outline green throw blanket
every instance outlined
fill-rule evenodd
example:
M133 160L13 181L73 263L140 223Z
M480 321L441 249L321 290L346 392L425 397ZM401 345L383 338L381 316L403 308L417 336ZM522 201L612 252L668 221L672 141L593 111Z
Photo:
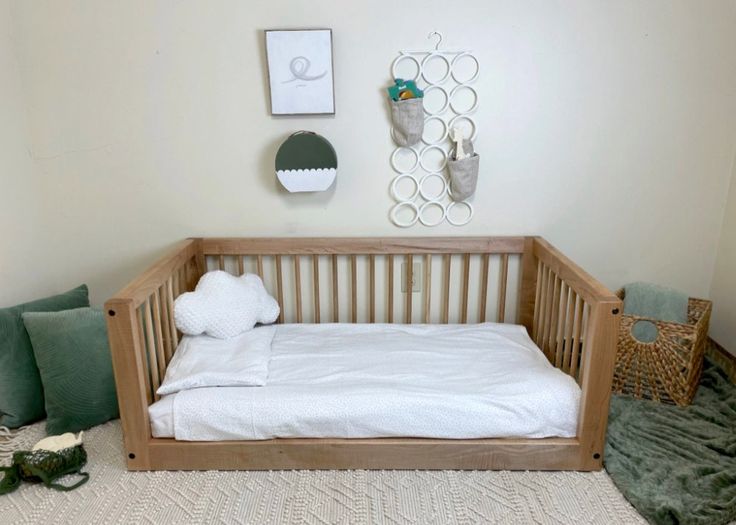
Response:
M625 286L624 310L625 314L665 321L680 323L688 323L688 305L689 299L688 295L671 288L648 283L636 282ZM645 321L641 321L633 325L632 333L636 339L642 342L653 342L657 337L658 332L655 324Z
M692 405L684 408L621 396L612 397L605 458L606 469L616 485L637 510L653 524L669 524L722 525L736 519L736 388L721 369L706 360L700 387Z

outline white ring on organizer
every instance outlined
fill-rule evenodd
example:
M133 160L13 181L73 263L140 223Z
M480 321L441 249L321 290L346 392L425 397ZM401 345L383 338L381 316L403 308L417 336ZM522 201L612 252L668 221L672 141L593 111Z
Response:
M406 146L398 146L394 151L391 156L390 164L395 171L400 174L405 173L413 173L417 169L420 164L420 156L418 152L414 149L410 147ZM414 156L414 163L409 171L404 171L400 170L396 164L396 156L401 149L410 151Z
M433 120L437 120L442 124L443 128L443 133L440 139L434 142L430 142L425 140L423 135L421 140L427 145L438 145L443 142L444 142L448 135L448 127L446 122L441 117L437 116L430 116L425 119L425 123L424 128L427 128L426 124ZM393 132L393 126L392 129L392 134Z
M424 80L428 85L432 86L441 84L445 82L451 74L452 67L450 62L448 58L444 55L440 53L431 52L425 56L421 63L421 75ZM435 81L428 79L425 73L425 64L431 59L435 58L437 57L444 61L446 66L446 72L443 77Z
M451 91L450 96L450 109L458 115L465 115L473 112L477 109L479 101L479 97L477 91L471 86L462 84L457 86ZM456 93L463 89L466 89L472 92L474 97L474 101L472 105L468 110L461 112L456 109L453 104L452 100Z
M446 90L439 86L435 85L431 85L424 90L424 98L426 99L429 92L433 90L437 90L441 91L445 99L443 106L437 112L432 112L428 110L426 104L423 104L424 110L425 113L432 116L436 116L441 114L445 112L449 106L449 96Z
M465 114L461 114L455 116L448 125L448 129L453 129L457 121L464 119L470 122L472 126L473 131L470 137L464 137L470 139L471 141L476 139L477 133L477 127L475 121L471 116Z
M429 173L433 173L440 172L444 170L447 164L447 154L439 145L433 144L434 145L429 145L423 148L419 157L419 165L425 172ZM425 166L423 162L424 155L430 150L437 149L442 155L443 160L440 166L436 169L430 169Z
M419 210L416 205L412 202L404 201L406 202L400 202L393 206L390 211L390 219L396 226L404 228L412 226L419 220ZM414 217L412 221L406 222L400 222L397 217L397 213L401 206L407 206L411 208L414 212Z
M474 208L469 202L465 201L453 201L447 206L445 216L447 222L454 226L463 226L468 224L471 220L473 216L474 212ZM468 209L468 217L464 222L460 221L454 221L451 217L450 213L453 207L458 204L464 204Z
M399 78L396 72L396 67L401 60L407 59L412 61L416 64L417 68L417 74L411 80L415 81L419 79L420 76L422 76L422 67L418 59L411 55L405 54L401 54L392 62L391 69L391 73L393 79Z
M427 201L438 201L443 198L446 193L448 189L447 179L440 173L428 173L427 175L423 176L418 185L419 190L418 191L421 196ZM425 191L424 186L425 182L431 177L435 177L440 179L442 183L442 189L437 195L433 196L427 195Z
M480 67L478 59L475 56L468 52L463 52L455 57L452 62L452 78L459 84L464 84L471 83L476 80L479 74ZM475 62L476 66L475 72L469 79L465 80L458 79L455 73L454 69L456 62L465 57L469 57Z
M447 209L441 202L437 201L428 201L421 205L418 212L418 216L419 220L424 226L433 227L438 225L443 222L446 218L447 214ZM438 221L433 223L429 223L425 221L423 213L427 206L435 206L439 207L442 211L442 215Z
M394 198L396 200L400 202L405 201L413 201L420 192L420 184L417 180L412 174L408 173L404 173L395 177L391 185L391 194ZM412 194L408 197L403 197L399 195L398 188L398 184L400 180L406 178L411 179L414 185L414 190Z

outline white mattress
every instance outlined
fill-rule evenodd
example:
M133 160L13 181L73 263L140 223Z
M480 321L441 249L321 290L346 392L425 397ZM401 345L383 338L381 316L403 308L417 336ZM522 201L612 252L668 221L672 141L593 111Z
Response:
M278 326L274 337L267 385L256 387L209 387L182 391L162 398L149 408L153 436L198 441L300 437L366 438L375 437L479 438L502 437L575 437L581 390L571 377L552 367L521 326L487 323L474 325L303 324Z

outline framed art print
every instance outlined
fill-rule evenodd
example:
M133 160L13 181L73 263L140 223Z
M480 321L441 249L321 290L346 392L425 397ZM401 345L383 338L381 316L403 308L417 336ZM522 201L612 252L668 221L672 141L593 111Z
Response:
M330 29L312 29L308 30L265 30L266 47L272 115L310 115L335 113L332 50L332 33Z

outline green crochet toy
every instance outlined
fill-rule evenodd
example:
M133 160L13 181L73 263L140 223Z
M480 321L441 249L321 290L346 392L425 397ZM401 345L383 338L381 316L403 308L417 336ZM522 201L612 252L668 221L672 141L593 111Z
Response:
M0 467L0 472L4 472L4 476L0 483L0 495L11 493L19 487L22 481L37 482L42 482L46 487L62 491L67 491L75 489L87 482L90 474L80 471L87 461L87 455L82 443L82 432L78 436L69 433L59 436L52 436L39 441L31 451L18 451L13 453L11 467ZM73 485L63 485L54 482L62 477L71 474L76 474L83 478Z

